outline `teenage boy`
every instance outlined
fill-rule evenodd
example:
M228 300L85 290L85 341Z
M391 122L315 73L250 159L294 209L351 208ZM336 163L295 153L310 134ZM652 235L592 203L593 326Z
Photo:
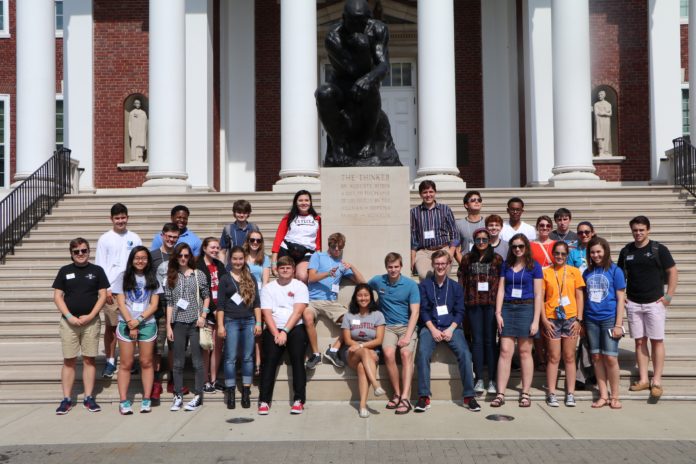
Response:
M445 250L438 250L432 256L433 275L428 277L419 284L420 298L420 329L416 363L418 374L418 401L415 407L415 412L424 412L430 408L430 366L432 354L437 344L445 342L456 357L463 389L463 404L471 411L480 411L480 407L475 398L471 353L461 327L464 315L464 289L455 281L447 277L453 260Z
M569 245L573 245L577 242L578 238L577 234L571 230L570 226L572 215L570 211L566 208L558 208L554 214L554 221L556 224L557 228L549 234L549 238L557 241L559 240L564 241Z
M190 214L190 210L184 205L175 205L170 212L171 222L177 225L180 233L177 243L187 243L191 248L195 256L199 255L202 242L200 238L192 231L187 228L188 221ZM155 250L162 246L162 238L160 234L155 234L152 241L151 250Z
M247 221L252 211L251 205L247 200L241 199L233 202L233 213L235 221L225 226L222 231L220 241L220 245L219 258L226 266L230 271L229 254L230 250L235 246L243 246L247 236L251 232L258 232L259 228L253 223Z
M113 378L116 368L115 352L116 348L116 330L119 312L118 305L110 287L125 270L130 252L134 247L142 245L140 237L135 233L127 229L129 216L127 207L121 203L116 203L111 207L110 218L112 225L112 229L103 234L98 241L95 259L95 263L104 270L111 284L107 291L106 302L104 309L105 328L104 340L106 363L102 373L103 378Z
M343 250L345 246L346 238L342 233L334 233L328 237L328 252L315 252L310 258L308 270L309 305L303 314L303 318L310 346L313 353L306 363L306 368L313 370L322 358L318 346L316 323L318 315L322 315L330 319L339 326L348 308L337 301L341 280L346 277L357 283L365 283L363 275L351 264L343 260ZM338 350L342 344L339 336L336 341L326 349L325 357L337 367L344 367L344 362L338 357Z
M513 197L508 200L507 205L507 211L510 219L503 224L503 228L500 234L501 239L507 242L517 233L523 233L528 239L531 242L536 239L536 231L534 227L522 221L521 218L524 211L524 203L522 199L518 197Z
M457 262L460 263L463 256L468 253L473 245L473 232L478 229L484 227L485 223L481 214L482 204L482 198L481 193L475 190L471 190L466 193L463 199L464 206L467 211L467 215L464 219L456 220L456 227L459 234L459 243L454 256Z
M628 388L632 391L640 391L649 389L652 397L657 399L664 393L661 384L665 357L664 330L667 308L670 304L676 290L678 279L678 271L670 252L664 245L649 239L650 229L650 220L644 216L637 216L629 222L634 241L628 244L621 250L617 265L623 269L627 280L627 300L625 306L631 335L635 340L635 350L640 379ZM649 383L648 368L650 357L653 363L653 380ZM648 352L647 339L650 339L652 353ZM667 284L666 294L664 288Z
M95 359L98 353L101 324L99 313L106 300L109 281L103 269L89 262L89 254L90 250L88 242L82 238L76 238L70 242L69 247L72 263L60 269L53 283L54 293L54 303L61 314L60 327L60 335L64 360L61 375L61 384L64 397L55 413L61 415L67 414L72 407L71 395L75 377L75 368L77 357L81 351L83 362L83 383L85 395L83 402L84 407L93 413L102 410L93 397L96 372Z
M490 235L489 245L494 248L494 252L503 258L503 260L507 259L508 246L508 242L500 238L500 234L503 226L503 219L498 215L494 214L486 217L485 222L485 227L488 231Z
M436 202L436 186L433 181L425 180L419 184L419 194L422 200L421 205L412 208L410 212L411 260L412 272L417 273L421 280L425 278L428 273L432 271L430 258L433 252L445 248L453 257L456 248L459 243L459 232L457 231L453 213L448 206Z
M394 409L396 414L407 414L412 408L410 397L413 372L413 358L417 345L417 338L416 327L419 316L420 300L420 294L417 283L402 275L402 258L400 254L392 252L386 255L385 260L386 274L374 276L368 283L378 293L379 301L379 307L385 318L386 325L384 338L382 346L385 363L394 392L392 398L387 404L387 409ZM396 351L399 347L402 367L401 384L396 359Z

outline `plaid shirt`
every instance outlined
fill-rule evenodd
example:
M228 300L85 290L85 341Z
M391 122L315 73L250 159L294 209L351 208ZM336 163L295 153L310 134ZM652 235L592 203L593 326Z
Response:
M193 323L202 313L204 299L210 296L209 288L206 277L200 270L194 270L194 272L187 277L181 272L178 273L178 277L174 288L165 287L165 296L169 306L174 307L174 312L172 318L172 322ZM186 310L180 306L174 306L182 299L188 302ZM199 293L199 298L196 293Z
M423 248L430 248L444 246L456 247L459 243L459 233L456 227L453 213L449 207L445 204L435 203L434 208L428 209L422 204L411 209L410 214L411 242L411 250L417 250ZM425 231L434 231L434 238L426 239L424 236Z

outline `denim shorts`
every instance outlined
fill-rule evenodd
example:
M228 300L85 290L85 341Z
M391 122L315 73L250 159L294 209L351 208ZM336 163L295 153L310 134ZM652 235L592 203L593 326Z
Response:
M572 337L571 330L573 324L576 320L576 317L565 319L548 319L554 326L554 335L549 339L555 340Z
M618 355L618 351L619 339L615 339L609 336L608 330L612 329L615 325L615 317L601 321L594 321L589 319L585 319L585 329L589 343L591 354L601 354L601 355L617 357Z

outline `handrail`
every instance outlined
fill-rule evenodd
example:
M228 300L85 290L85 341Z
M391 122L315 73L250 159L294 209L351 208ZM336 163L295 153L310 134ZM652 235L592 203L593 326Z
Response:
M674 183L681 186L688 191L691 195L696 196L696 149L691 143L689 136L683 136L673 140L674 149L673 154L674 178Z
M45 215L50 213L53 207L65 194L70 192L72 183L70 159L71 149L61 148L53 156L15 188L11 193L0 202L0 263L4 264L7 254L14 254L16 246Z

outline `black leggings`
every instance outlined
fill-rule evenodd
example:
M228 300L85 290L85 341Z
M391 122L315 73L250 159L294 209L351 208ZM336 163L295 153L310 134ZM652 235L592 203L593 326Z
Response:
M288 333L286 346L279 346L274 341L274 337L268 330L264 330L262 337L262 353L263 367L261 375L259 402L264 402L271 404L275 385L277 368L281 361L287 347L292 368L293 397L294 401L300 400L303 404L306 400L306 373L304 363L304 359L308 341L304 325L300 324L296 326Z

